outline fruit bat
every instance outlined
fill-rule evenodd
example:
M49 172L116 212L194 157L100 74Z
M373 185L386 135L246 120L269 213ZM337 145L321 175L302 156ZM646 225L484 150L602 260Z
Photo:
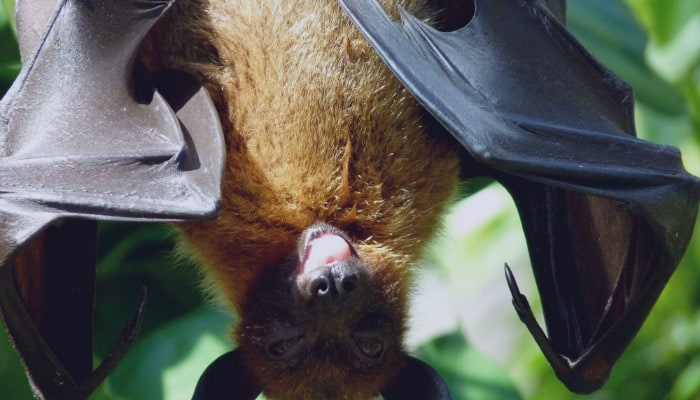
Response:
M449 398L445 384L429 366L403 353L400 342L411 275L422 244L435 230L438 217L459 179L482 175L496 178L511 192L520 212L545 313L548 336L539 328L511 273L505 269L516 309L560 378L573 390L590 391L599 386L646 316L688 244L700 194L698 180L683 171L677 150L635 139L629 88L589 56L552 15L562 16L562 3L520 0L407 2L385 4L392 18L373 0L339 0L350 19L333 3L258 2L179 1L144 43L143 61L150 70L176 66L196 76L213 98L213 106L194 84L184 97L171 93L183 83L157 75L151 110L140 114L129 91L131 65L139 41L170 2L61 0L44 36L21 47L38 49L0 106L3 158L0 164L3 222L3 265L9 264L18 247L44 225L63 217L147 219L209 216L216 208L217 173L223 164L220 148L227 148L221 215L211 222L180 224L190 249L206 262L211 287L240 313L243 321L236 331L239 349L216 360L202 376L194 399L253 398L261 391L285 398L323 398L382 393L385 398ZM26 321L13 324L11 285L3 284L3 314L15 338L21 338ZM181 113L196 101L205 104L193 114ZM216 137L219 119L225 135L225 146ZM202 202L184 200L203 193L209 194ZM69 65L68 71L55 72L51 65ZM75 65L75 58L100 61ZM105 92L93 84L104 81ZM420 20L433 21L440 31ZM111 132L125 133L122 141Z
M183 246L204 263L205 278L214 295L234 309L240 318L233 333L238 349L216 362L203 378L194 398L230 397L253 398L260 392L274 399L369 399L381 393L386 399L446 397L445 384L430 367L407 354L402 343L412 276L425 242L435 233L441 215L459 184L459 154L452 138L444 132L428 133L425 112L397 81L335 2L240 1L218 2L183 1L176 3L144 43L142 58L145 69L177 68L199 77L214 99L225 132L227 156L220 216L212 221L179 224L185 240ZM407 7L426 16L436 11L428 3L406 2Z

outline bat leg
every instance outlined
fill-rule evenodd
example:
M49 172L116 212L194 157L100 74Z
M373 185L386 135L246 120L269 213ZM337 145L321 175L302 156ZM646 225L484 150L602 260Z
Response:
M519 317L531 334L560 380L571 390L578 393L587 393L601 386L610 372L611 366L603 360L595 360L599 362L588 361L586 353L580 359L573 361L556 351L537 321L527 299L520 291L514 276L509 266L505 263L505 274L507 283L513 299L513 305Z
M10 338L23 363L35 397L44 400L66 400L87 399L107 376L125 353L139 331L145 305L145 291L142 292L137 310L125 327L118 341L110 354L103 362L84 382L76 383L50 349L32 320L16 288L11 268L7 264L4 268L0 268L0 313Z

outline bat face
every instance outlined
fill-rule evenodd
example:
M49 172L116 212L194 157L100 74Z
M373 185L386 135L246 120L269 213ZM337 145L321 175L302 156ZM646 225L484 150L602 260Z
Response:
M294 253L285 262L269 269L254 286L242 308L242 323L236 328L236 337L245 363L256 367L250 372L269 397L286 399L371 398L377 395L385 382L396 373L403 356L401 344L405 316L400 295L396 292L397 284L388 290L384 287L382 266L371 265L358 254L347 236L329 225L315 225L304 232Z

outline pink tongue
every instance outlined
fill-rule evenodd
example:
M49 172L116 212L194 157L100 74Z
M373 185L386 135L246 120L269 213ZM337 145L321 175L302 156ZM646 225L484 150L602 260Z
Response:
M339 236L331 234L326 234L310 242L307 257L304 266L304 272L308 272L333 262L345 260L351 256L351 252L350 247L346 240Z

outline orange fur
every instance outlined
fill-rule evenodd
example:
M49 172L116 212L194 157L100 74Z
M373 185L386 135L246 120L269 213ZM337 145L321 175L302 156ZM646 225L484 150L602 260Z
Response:
M333 0L306 1L258 0L179 0L154 33L147 47L149 68L172 66L197 74L214 98L225 130L227 155L221 216L212 221L180 225L186 239L186 247L203 260L210 285L237 311L241 311L257 278L292 253L302 231L319 220L346 231L360 256L367 260L376 276L397 299L404 315L411 275L425 242L435 233L440 214L456 188L459 168L456 146L444 137L426 132L424 111L391 74ZM417 0L403 5L416 15L428 16L434 12Z

